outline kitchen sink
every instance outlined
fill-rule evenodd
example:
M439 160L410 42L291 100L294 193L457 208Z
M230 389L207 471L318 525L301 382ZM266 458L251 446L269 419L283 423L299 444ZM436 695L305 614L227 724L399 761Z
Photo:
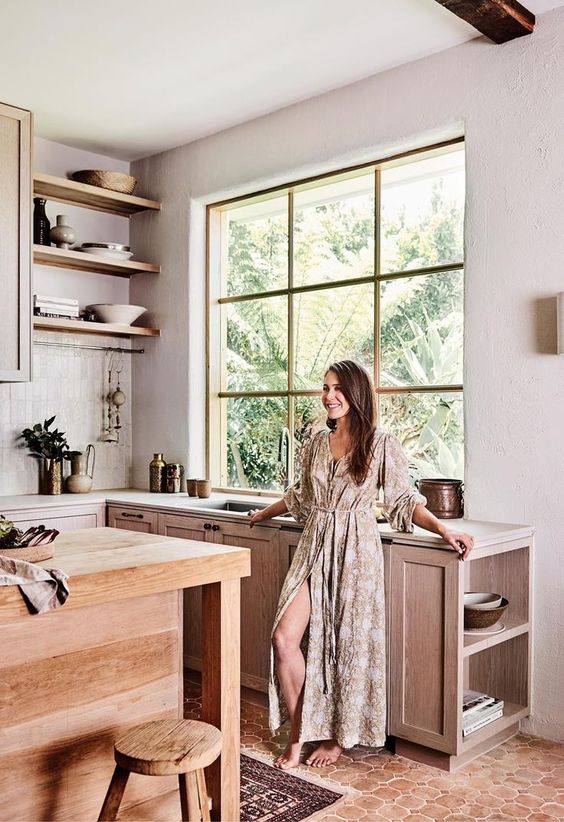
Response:
M212 509L222 511L240 513L247 513L250 511L259 509L261 510L267 507L267 504L235 500L214 500L202 502L198 507L204 507L207 509ZM292 516L289 512L280 516L288 518Z
M206 507L212 508L217 510L221 510L233 512L240 512L245 513L257 509L263 509L267 506L265 504L231 500L218 500L205 503Z

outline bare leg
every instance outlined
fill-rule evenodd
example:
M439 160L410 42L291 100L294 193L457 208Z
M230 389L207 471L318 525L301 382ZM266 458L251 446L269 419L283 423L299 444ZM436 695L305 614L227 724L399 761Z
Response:
M298 766L301 747L299 741L304 683L305 679L305 661L300 646L301 641L310 619L311 608L308 581L301 585L296 595L284 613L282 618L274 633L273 639L278 677L283 697L287 706L291 725L289 742L284 752L275 762L275 766L284 769L292 768Z
M323 767L336 762L342 752L342 748L337 743L335 739L322 741L309 757L306 761L306 764L316 767Z

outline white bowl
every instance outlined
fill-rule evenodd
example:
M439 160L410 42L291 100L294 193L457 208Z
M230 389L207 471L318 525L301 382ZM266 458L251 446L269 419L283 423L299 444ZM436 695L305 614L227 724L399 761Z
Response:
M95 247L81 247L76 250L82 251L81 252L108 259L121 260L128 260L133 256L133 252L120 250Z
M502 601L502 596L495 593L470 592L464 594L464 606L480 610L489 610L500 606Z
M134 305L106 304L95 304L86 306L86 310L94 312L97 320L104 323L113 323L130 325L144 313L147 309L143 307Z

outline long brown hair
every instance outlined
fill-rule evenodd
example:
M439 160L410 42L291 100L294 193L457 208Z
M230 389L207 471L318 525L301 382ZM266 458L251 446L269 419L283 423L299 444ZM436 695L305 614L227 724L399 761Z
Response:
M349 470L356 483L360 485L365 480L369 467L372 441L376 420L376 407L375 394L369 373L363 366L353 360L344 360L329 365L325 373L332 371L337 375L341 390L350 406L349 415L349 427L351 447L349 462ZM328 426L333 429L336 425L336 421L328 421Z

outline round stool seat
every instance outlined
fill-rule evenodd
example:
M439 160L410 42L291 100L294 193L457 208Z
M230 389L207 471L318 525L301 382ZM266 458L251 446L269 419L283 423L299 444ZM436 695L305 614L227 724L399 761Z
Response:
M116 742L114 753L117 765L132 772L147 775L174 775L202 769L214 762L221 753L221 732L215 727L207 723L191 720L170 719L147 722L132 728Z

